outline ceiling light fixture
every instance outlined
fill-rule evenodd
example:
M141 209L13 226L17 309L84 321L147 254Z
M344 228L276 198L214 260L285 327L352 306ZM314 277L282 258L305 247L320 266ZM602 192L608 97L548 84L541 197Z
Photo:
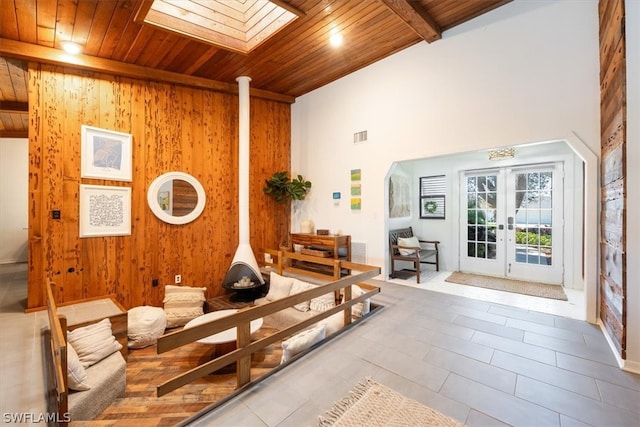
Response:
M342 34L337 28L333 28L330 33L330 40L329 38L330 44L334 47L338 47L342 45L343 43L343 36Z
M489 160L497 160L514 158L515 156L515 149L511 147L506 147L508 148L503 148L499 149L489 150Z
M80 53L82 51L82 47L78 44L73 42L67 41L62 43L62 49L66 52L70 54L76 55Z

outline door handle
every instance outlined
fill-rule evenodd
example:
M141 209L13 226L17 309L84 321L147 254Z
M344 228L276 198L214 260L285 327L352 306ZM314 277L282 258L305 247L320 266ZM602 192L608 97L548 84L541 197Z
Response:
M508 217L508 228L509 230L513 230L514 229L513 224L514 226L514 217L510 217L512 216Z
M498 227L499 230L504 230L504 226L503 224L499 224Z

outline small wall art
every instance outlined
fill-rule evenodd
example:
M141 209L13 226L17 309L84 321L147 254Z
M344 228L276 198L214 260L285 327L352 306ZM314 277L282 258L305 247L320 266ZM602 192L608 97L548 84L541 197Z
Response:
M351 183L351 187L350 191L351 195L351 203L350 201L351 210L358 211L362 209L362 202L361 197L362 193L361 184L361 169L352 169L350 172Z
M80 185L80 237L124 236L131 235L131 188L127 187L118 187L94 185Z
M122 181L132 181L132 137L130 134L83 125L81 127L81 177Z
M420 218L425 219L445 219L445 196L443 195L441 196L425 196L420 198Z

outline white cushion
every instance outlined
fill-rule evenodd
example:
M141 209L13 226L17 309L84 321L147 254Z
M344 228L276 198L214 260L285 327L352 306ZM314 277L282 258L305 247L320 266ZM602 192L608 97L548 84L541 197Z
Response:
M167 323L167 318L164 310L160 307L144 306L131 308L128 312L128 347L136 349L153 345L157 342L157 338L163 334Z
M412 237L406 238L398 238L398 245L400 246L413 247L420 247L419 242L417 237L413 236ZM405 249L399 248L400 255L407 256L415 254L415 249Z
M309 348L324 339L326 335L326 324L317 324L316 326L301 332L282 342L282 350L283 348L281 363L285 362L297 354Z
M88 382L87 374L85 368L83 367L75 350L71 344L67 341L67 353L68 387L73 390L80 391L88 390L91 388Z
M367 299L362 302L356 304L352 306L352 315L357 318L361 317L365 314L368 314L370 310L370 299ZM363 289L356 285L352 285L352 298L355 298L367 292L363 290Z
M165 285L164 311L166 316L167 323L166 327L170 328L184 325L189 321L204 314L203 308L205 299L206 287L195 287L183 286Z
M336 313L321 321L320 324L326 324L326 336L330 336L344 327L344 312L340 311L341 312Z
M294 279L293 285L289 294L292 295L311 289L315 288L316 286L312 284L298 279ZM307 300L293 306L296 310L303 312L309 311L310 307L310 300Z
M115 338L112 333L111 324L110 320L107 318L99 322L83 327L68 332L67 336L68 342L72 344L79 358L81 365L85 368L89 367L115 352L120 350L122 346Z
M325 311L335 306L335 295L333 291L328 293L312 299L310 302L310 310L320 312Z
M287 297L290 293L294 282L294 278L282 276L274 272L270 272L269 290L266 296L267 300L270 301Z

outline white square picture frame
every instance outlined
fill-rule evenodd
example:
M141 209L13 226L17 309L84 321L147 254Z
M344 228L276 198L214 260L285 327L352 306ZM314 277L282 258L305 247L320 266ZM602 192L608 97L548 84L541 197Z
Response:
M132 135L126 133L98 128L81 124L81 177L121 181L132 181Z
M80 228L79 233L81 238L92 237L115 236L122 236L131 235L131 187L123 187L92 185L80 184Z

